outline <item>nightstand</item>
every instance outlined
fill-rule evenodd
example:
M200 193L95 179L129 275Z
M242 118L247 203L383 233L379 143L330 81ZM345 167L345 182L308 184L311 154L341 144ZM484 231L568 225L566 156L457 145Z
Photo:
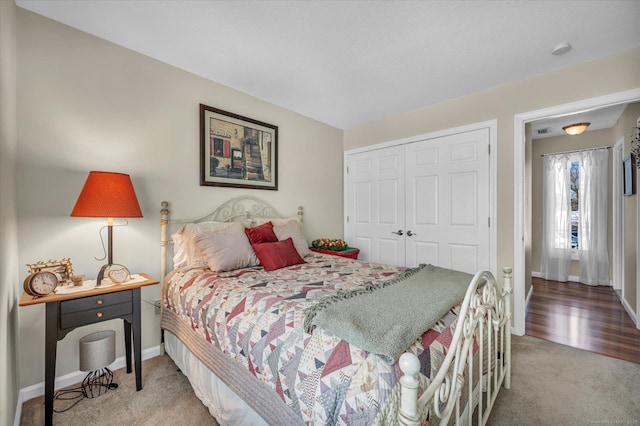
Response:
M47 426L52 425L57 342L62 339L75 328L117 318L123 319L125 342L125 352L127 373L131 373L131 353L133 336L133 345L136 379L136 390L142 390L141 350L141 287L158 284L160 282L146 274L138 274L144 277L145 281L128 284L119 284L106 287L96 287L92 289L75 293L61 294L51 294L41 297L35 297L23 293L18 306L25 306L46 303L45 362L45 422Z
M347 247L347 249L340 251L327 250L314 248L315 247L310 247L310 250L315 252L328 254L343 257L349 258L357 260L360 250L356 248L351 247Z

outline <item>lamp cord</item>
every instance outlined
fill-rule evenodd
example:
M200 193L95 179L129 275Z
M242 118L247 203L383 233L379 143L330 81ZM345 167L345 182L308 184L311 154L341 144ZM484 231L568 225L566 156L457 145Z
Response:
M100 261L104 261L107 257L107 250L106 250L104 238L102 232L103 230L108 229L108 225L101 228L100 227L99 234L100 238L102 247L103 249L103 257L101 258L94 257L95 260ZM128 224L128 220L126 219L122 219L126 222L123 224L115 224L111 225L114 227L119 226L127 226Z

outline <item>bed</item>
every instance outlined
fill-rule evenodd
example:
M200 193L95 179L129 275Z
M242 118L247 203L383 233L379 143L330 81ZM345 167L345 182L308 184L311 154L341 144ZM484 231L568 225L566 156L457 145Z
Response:
M365 262L310 251L302 231L303 207L299 207L293 217L282 216L274 207L256 197L239 197L224 203L205 216L194 220L170 220L168 202L161 203L161 272L163 276L161 319L164 349L190 381L196 395L221 425L260 424L341 424L352 425L485 424L500 388L510 388L510 318L511 269L505 268L501 287L489 270L470 275L429 265L407 268Z

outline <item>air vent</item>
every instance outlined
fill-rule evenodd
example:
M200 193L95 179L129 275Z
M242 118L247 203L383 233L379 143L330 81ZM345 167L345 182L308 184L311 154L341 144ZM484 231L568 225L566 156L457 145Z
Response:
M548 134L551 130L551 128L550 127L546 127L548 128L537 129L537 134L539 135Z

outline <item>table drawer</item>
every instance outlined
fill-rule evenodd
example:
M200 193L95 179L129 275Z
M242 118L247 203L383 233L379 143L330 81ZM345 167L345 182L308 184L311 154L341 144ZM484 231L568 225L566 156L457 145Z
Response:
M104 306L60 315L60 328L64 329L81 326L116 318L132 313L132 303L120 303L114 305Z
M109 306L132 301L132 292L129 290L117 292L71 300L60 302L60 313L63 315L95 308L103 308Z

